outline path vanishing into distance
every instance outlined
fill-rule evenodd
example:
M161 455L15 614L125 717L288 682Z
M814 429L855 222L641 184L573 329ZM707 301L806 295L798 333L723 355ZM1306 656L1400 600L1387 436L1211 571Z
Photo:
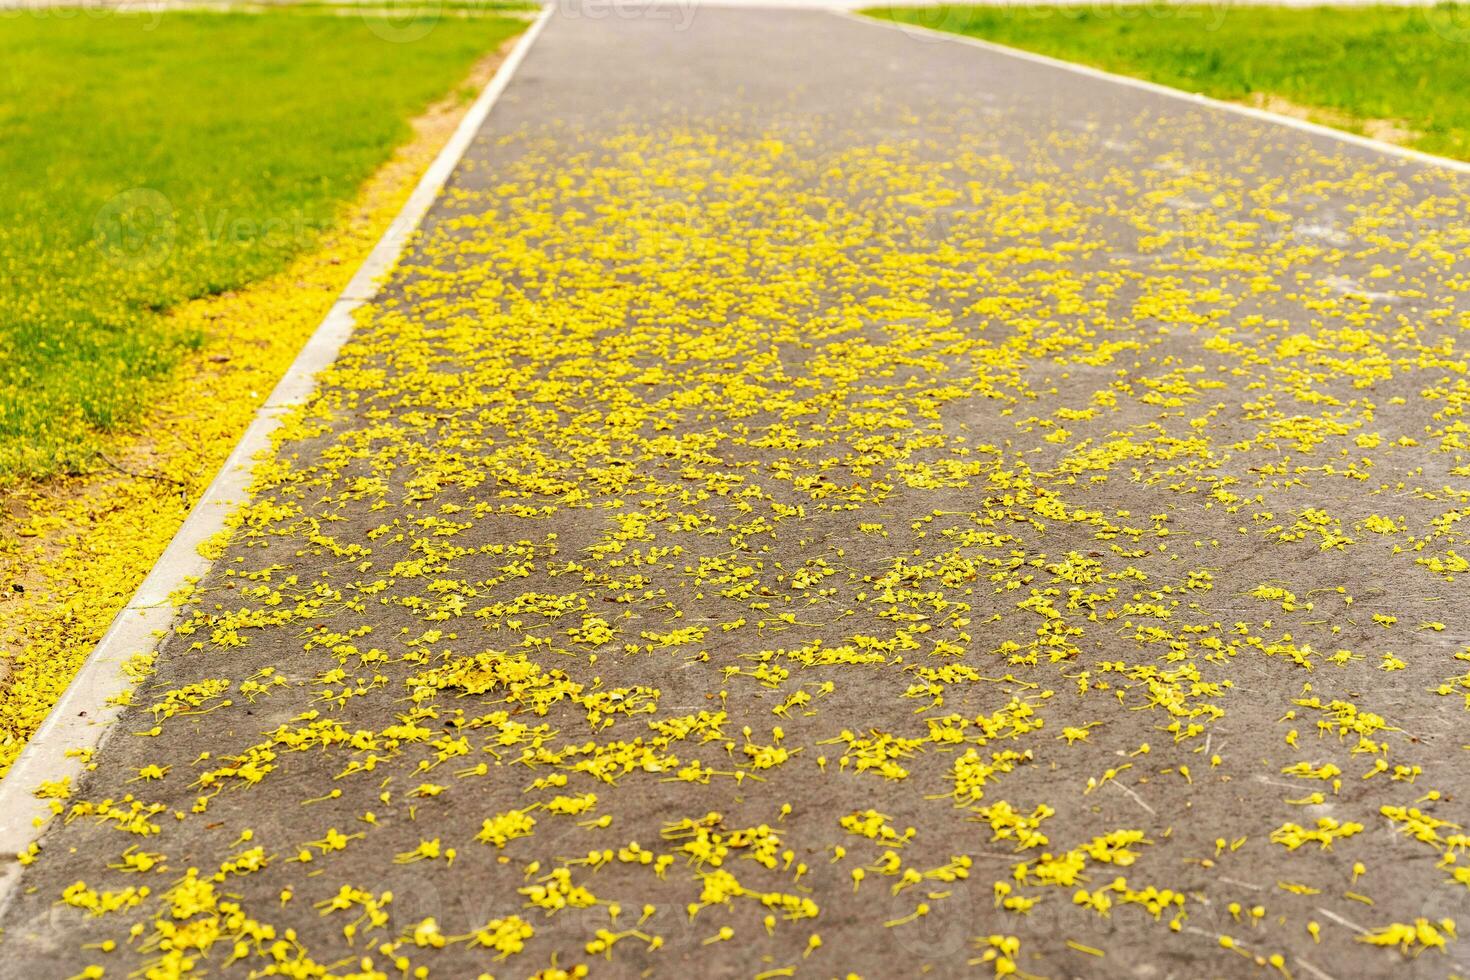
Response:
M1470 845L1470 625L1465 614L1470 510L1468 177L1404 158L976 46L827 12L700 8L686 21L657 6L638 16L551 16L385 288L256 475L257 491L83 777L43 788L60 815L29 854L0 923L3 977L951 977L1444 977L1470 973Z

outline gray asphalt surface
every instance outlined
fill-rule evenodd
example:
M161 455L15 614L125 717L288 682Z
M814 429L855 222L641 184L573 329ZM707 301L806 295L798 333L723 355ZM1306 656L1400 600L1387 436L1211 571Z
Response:
M994 53L820 12L646 8L637 16L557 15L526 59L395 277L262 481L260 497L69 806L135 798L160 807L143 837L84 812L52 828L4 918L4 977L69 977L100 963L109 977L191 963L183 975L342 975L521 976L584 963L593 976L952 976L994 973L998 953L1022 973L1051 977L1446 976L1470 971L1444 920L1466 909L1470 885L1452 880L1465 801L1466 622L1455 547L1469 488L1459 434L1467 362L1456 341L1469 322L1464 180L1329 140ZM743 893L725 902L672 826L712 813ZM535 930L514 956L415 930L428 917L452 939L514 914ZM599 902L548 914L521 892L559 868ZM76 881L103 892L148 885L151 894L99 915L57 900ZM489 818L537 803L535 832L499 846L475 839ZM672 857L661 875L635 858L592 868L585 855L631 844ZM1422 919L1443 949L1360 941ZM318 910L347 886L389 913L343 932L366 909ZM190 867L219 880L198 908L170 891ZM839 821L872 809L900 840L863 838ZM163 967L170 935L189 926L226 937L189 947ZM164 856L165 872L119 870L130 845ZM1030 815L1048 840L1019 848L1007 811ZM597 795L580 816L545 808L554 795ZM985 770L972 798L956 785L957 759ZM717 726L687 731L671 720L725 711ZM267 860L258 871L224 866L256 845ZM587 942L637 927L604 955ZM696 758L711 772L700 782L675 777ZM397 859L436 838L438 857ZM322 848L331 827L362 838ZM170 690L201 699L172 714Z

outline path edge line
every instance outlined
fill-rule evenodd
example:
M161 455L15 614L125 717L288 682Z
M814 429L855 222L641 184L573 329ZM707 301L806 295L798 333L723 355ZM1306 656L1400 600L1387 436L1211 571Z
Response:
M1037 63L1179 100L1282 126L1424 165L1470 175L1470 161L1463 161L1422 151L1271 111L1218 99L1198 93L1086 65L975 37L877 17L850 10L827 8L828 13L853 21L904 32L917 32L940 40L964 44L1019 59Z
M332 363L354 328L354 311L377 295L383 276L390 271L484 123L556 7L549 3L523 32L416 185L411 194L275 386L228 457L126 606L121 610L0 783L0 913L10 906L23 866L16 856L42 837L50 821L50 801L36 798L33 792L42 781L70 778L74 785L86 766L73 752L101 747L123 709L112 701L134 685L121 668L135 653L155 652L175 620L176 611L169 596L208 571L213 562L199 554L199 546L224 528L227 517L248 500L253 463L258 455L271 449L271 436L284 417L313 394L317 374Z

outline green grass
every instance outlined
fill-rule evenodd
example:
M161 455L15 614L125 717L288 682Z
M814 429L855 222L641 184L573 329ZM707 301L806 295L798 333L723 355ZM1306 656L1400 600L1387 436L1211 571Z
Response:
M475 60L526 25L516 18L447 16L428 25L298 10L266 14L187 13L59 16L43 11L0 19L0 362L0 484L96 467L100 434L134 425L155 383L202 337L168 331L161 313L188 299L233 288L276 271L313 243L365 180L409 134L408 120L460 83Z
M1336 116L1397 121L1420 136L1406 141L1417 149L1470 160L1470 4L1421 8L1398 7L1282 8L1213 4L1183 6L985 7L950 6L869 10L872 15L974 36L1229 100L1243 100L1255 93L1271 94ZM1345 120L1325 119L1358 130L1363 128Z

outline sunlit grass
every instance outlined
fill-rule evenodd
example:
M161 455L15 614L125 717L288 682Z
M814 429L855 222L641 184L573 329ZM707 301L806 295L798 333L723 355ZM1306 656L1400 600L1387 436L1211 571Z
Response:
M201 343L201 336L166 331L159 313L191 297L228 290L277 270L311 244L366 178L409 133L408 120L463 79L473 61L525 26L525 20L493 16L377 17L296 9L283 14L147 13L102 16L95 9L65 17L43 11L0 19L0 290L0 482L96 467L100 433L129 426L181 352Z

